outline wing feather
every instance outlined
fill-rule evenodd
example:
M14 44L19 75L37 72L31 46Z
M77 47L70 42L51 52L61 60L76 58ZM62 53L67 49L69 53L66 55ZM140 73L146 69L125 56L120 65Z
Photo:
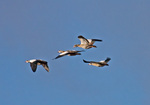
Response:
M35 72L37 68L37 64L35 63L30 63L31 68L33 72Z
M89 44L89 41L85 38L82 36L78 36L78 37L81 42L81 44Z
M45 68L45 69L48 73L49 72L49 68L47 64L47 63L41 65Z
M84 62L87 63L96 63L98 62L91 61L87 61L83 59Z
M93 45L95 42L96 41L101 41L99 42L103 41L99 39L86 39L90 42L89 43Z
M107 63L112 59L108 57L107 58L105 61Z
M56 59L64 56L68 54L68 51L66 51L60 54L55 58L53 59Z

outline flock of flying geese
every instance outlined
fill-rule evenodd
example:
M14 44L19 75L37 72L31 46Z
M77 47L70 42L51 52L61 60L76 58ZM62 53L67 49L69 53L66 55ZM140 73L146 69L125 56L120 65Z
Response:
M91 47L98 48L94 45L92 45L96 42L94 41L98 41L101 42L103 40L97 39L87 39L84 37L80 35L79 37L78 35L78 37L81 42L81 44L77 44L72 47L80 47L84 49L88 49L93 48ZM31 68L33 72L35 72L37 68L37 65L42 65L45 69L48 73L49 72L49 68L47 63L48 62L40 59L32 59L30 60L26 60L26 63L30 63ZM67 56L72 56L81 55L80 51L81 52L85 50L79 51L73 50L69 50L65 51L59 50L58 53L61 53L55 58L53 59L57 59L64 56L69 55ZM112 58L107 57L106 59L98 62L92 61L87 61L83 59L83 62L88 63L89 63L89 65L97 66L98 67L109 66L108 63L111 59Z

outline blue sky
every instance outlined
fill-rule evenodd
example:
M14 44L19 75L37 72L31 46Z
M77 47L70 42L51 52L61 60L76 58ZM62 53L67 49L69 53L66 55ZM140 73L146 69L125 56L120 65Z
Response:
M150 29L149 31L150 23L150 13L149 0L73 0L0 0L0 49L1 54L0 87L0 101L2 105L79 105L149 105L150 90L149 92L150 84L149 82L150 78L149 62L150 54L149 40ZM80 48L73 48L73 45L81 42L77 39L78 35L82 35L87 38L95 38L102 39L103 43L94 43L98 47L87 50L80 56L70 57L66 56L56 60L51 60L58 55L57 50L83 50ZM32 72L30 65L25 63L25 61L33 58L47 60L50 68L50 73L46 72L40 65L35 73ZM82 59L97 61L105 59L109 57L112 59L109 63L110 66L101 68L90 66L82 61Z

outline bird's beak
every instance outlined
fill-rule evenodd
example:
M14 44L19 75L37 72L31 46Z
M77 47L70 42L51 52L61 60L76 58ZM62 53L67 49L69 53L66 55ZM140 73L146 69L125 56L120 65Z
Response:
M24 61L27 63L28 63L28 60Z

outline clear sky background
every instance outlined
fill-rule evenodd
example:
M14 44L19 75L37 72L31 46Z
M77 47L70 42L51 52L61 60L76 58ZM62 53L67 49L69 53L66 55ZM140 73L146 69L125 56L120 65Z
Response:
M0 104L3 105L150 105L150 81L150 64L149 60L150 56L150 46L149 42L150 38L150 0L0 0L0 58L1 56L0 65ZM79 44L78 35L82 35L87 38L96 38L104 40L94 44L98 47L87 50L80 56L71 57L66 56L56 60L51 60L58 55L57 50L83 50L80 48L73 48L73 44ZM50 72L45 71L41 65L34 74L29 66L31 65L25 63L25 61L33 58L47 60L50 68ZM82 61L82 59L96 61L104 60L107 56L112 59L109 63L110 66L101 68L90 66Z

